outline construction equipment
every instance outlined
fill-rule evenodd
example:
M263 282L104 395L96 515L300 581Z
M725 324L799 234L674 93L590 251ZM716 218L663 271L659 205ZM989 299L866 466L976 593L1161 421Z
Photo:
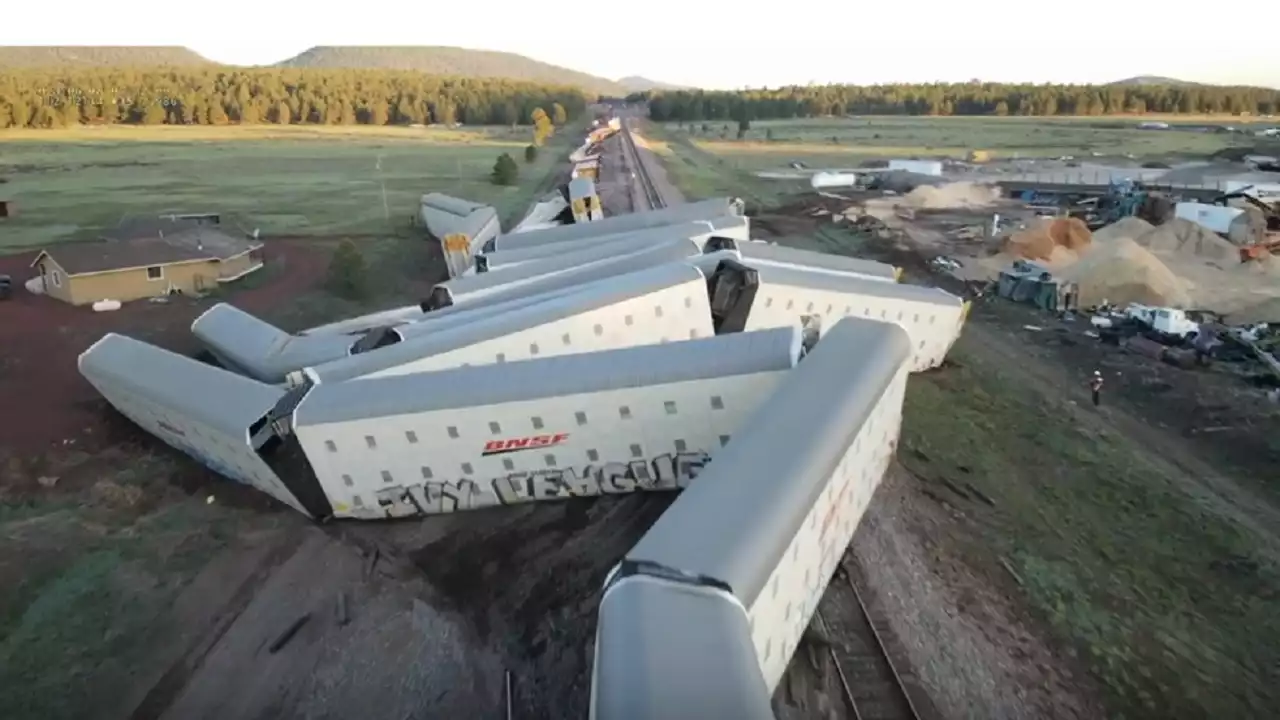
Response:
M1248 186L1237 191L1225 193L1213 199L1212 203L1217 205L1228 206L1232 200L1239 200L1261 212L1266 221L1267 229L1271 231L1280 231L1280 209L1276 205L1270 204L1246 192L1253 186Z
M1266 202L1248 192L1254 186L1250 185L1231 192L1222 194L1213 199L1213 204L1223 206L1233 205L1232 201L1243 203L1244 209L1249 218L1245 236L1239 251L1241 262L1248 262L1260 259L1280 250L1280 207Z
M1265 239L1260 242L1254 243L1240 247L1240 256L1241 262L1249 262L1259 260L1273 253L1280 251L1280 233L1265 233Z
M1173 216L1175 204L1166 194L1147 190L1128 178L1109 182L1106 195L1097 199L1083 202L1078 205L1093 205L1092 212L1086 211L1084 219L1091 230L1108 225L1126 217L1136 216L1154 225L1162 224ZM1078 217L1079 213L1067 213Z

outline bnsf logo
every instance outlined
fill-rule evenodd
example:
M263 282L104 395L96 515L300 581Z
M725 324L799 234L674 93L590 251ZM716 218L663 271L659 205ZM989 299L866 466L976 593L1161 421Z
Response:
M515 452L528 449L549 447L564 443L570 435L566 433L550 435L539 435L516 438L488 441L485 445L481 456L487 456Z

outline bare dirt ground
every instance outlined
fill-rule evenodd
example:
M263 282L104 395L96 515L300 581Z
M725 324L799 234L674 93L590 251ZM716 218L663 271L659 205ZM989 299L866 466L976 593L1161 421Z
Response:
M47 466L49 453L76 450L86 454L102 448L101 409L98 396L80 376L75 365L77 356L108 331L122 333L184 353L196 349L188 328L195 317L217 301L229 298L250 313L269 314L320 283L327 268L328 247L318 242L281 239L267 241L264 269L244 280L246 287L201 299L176 296L165 303L134 302L115 312L97 313L19 289L11 300L0 304L0 392L12 407L24 408L21 414L10 414L0 421L0 456L23 465L21 476L31 480L60 468ZM0 256L0 272L24 280L31 275L32 255ZM0 489L17 489L7 482Z

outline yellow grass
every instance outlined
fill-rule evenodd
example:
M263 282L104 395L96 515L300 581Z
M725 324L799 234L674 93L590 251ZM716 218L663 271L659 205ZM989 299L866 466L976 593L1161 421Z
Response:
M644 137L637 132L633 132L633 136L638 146L645 148L657 154L669 156L674 153L667 142Z

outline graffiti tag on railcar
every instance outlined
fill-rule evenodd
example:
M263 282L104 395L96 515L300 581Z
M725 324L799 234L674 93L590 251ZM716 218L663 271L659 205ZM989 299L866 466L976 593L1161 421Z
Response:
M611 462L596 466L513 473L486 481L461 480L455 481L430 481L419 484L386 488L377 493L378 506L389 518L426 514L438 514L503 505L512 505L535 501L650 491L673 490L685 488L710 461L710 454L699 451L663 454L652 459L627 462Z

